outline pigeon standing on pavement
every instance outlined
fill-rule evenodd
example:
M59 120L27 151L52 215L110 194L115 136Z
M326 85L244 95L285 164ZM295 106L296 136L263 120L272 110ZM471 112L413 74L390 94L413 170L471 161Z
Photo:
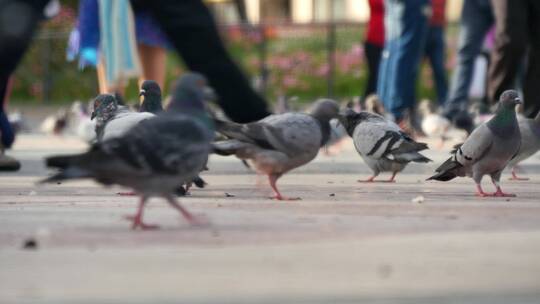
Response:
M131 188L141 197L137 213L131 218L132 228L151 229L157 226L145 224L142 219L145 204L152 195L165 198L170 205L177 210L192 224L202 223L177 202L173 194L178 185L192 180L203 169L209 154L213 137L212 123L205 111L204 98L205 78L198 74L188 74L179 80L172 98L173 111L142 122L120 136L97 143L84 153L70 156L54 156L46 159L47 166L61 169L58 173L44 180L43 182L54 182L71 179L91 178L104 185L116 184Z
M482 197L491 196L516 196L513 194L507 194L502 191L499 183L501 174L504 169L510 161L519 152L521 141L520 132L516 116L515 108L517 104L521 103L517 92L513 90L508 90L501 94L499 104L494 117L488 121L482 124L473 131L463 144L457 146L453 152L453 156L443 163L440 167L436 169L436 174L427 179L430 180L448 181L459 176L463 177L466 176L472 177L476 184L477 190L477 195ZM484 175L490 175L492 181L496 188L496 192L491 194L484 192L481 186L481 180Z
M518 177L515 171L518 164L522 161L530 157L540 150L540 111L534 119L527 118L523 117L518 118L518 123L520 131L521 137L521 145L519 150L516 156L509 162L508 167L510 167L512 171L512 175L511 180L529 180L526 178Z
M257 122L246 124L238 124L230 122L216 121L216 130L231 139L214 143L214 152L221 155L236 155L238 158L248 160L251 166L259 172L268 176L270 184L275 194L274 199L281 200L295 200L300 198L290 198L282 196L276 185L277 180L285 173L309 162L315 158L319 150L328 140L330 136L330 127L329 122L332 118L336 118L339 112L339 106L334 100L323 99L316 102L310 114L296 113L288 113L272 115Z
M155 114L161 113L163 111L162 100L162 96L161 89L157 82L150 80L146 80L141 84L141 89L139 95L143 97L143 100L139 109L139 112L146 112L150 113Z
M387 182L394 182L396 174L401 171L411 162L425 163L432 161L418 152L429 148L427 144L416 142L406 134L394 123L377 114L368 112L356 112L348 108L340 117L340 121L345 127L348 133L352 138L356 149L365 162L373 172L373 175L366 180L359 180L359 182L374 182L376 177L382 172L392 172L392 176Z
M119 105L117 99L114 95L106 94L99 94L94 101L94 111L92 112L91 119L96 119L96 133L98 141L107 140L112 138L119 137L141 122L155 116L154 114L146 112L142 113L130 111L127 107Z

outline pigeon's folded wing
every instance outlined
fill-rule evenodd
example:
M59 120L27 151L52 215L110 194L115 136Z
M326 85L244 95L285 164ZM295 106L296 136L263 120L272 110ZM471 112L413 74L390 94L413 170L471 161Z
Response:
M456 149L455 154L455 158L457 162L464 166L469 166L475 163L484 157L488 153L492 146L493 142L493 135L490 129L484 124L475 129L463 144Z

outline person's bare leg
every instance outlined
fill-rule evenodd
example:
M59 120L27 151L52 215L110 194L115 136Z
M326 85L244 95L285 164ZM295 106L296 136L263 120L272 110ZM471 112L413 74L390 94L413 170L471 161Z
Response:
M124 92L124 86L108 86L106 81L105 70L105 66L103 62L99 62L96 69L97 69L98 84L99 88L99 93L102 94L110 94L117 93L123 96Z
M165 83L166 73L166 52L165 48L145 45L139 43L138 48L139 56L141 61L142 71L142 75L139 79L139 88L145 80L155 80L163 91Z

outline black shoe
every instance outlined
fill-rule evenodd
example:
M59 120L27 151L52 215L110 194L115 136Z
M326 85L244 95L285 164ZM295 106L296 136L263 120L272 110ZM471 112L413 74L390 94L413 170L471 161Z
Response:
M0 171L17 171L20 169L21 165L19 161L12 157L8 156L2 151L0 151Z

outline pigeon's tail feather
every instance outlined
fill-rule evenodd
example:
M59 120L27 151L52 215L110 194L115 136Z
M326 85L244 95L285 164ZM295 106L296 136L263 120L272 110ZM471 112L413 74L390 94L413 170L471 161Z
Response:
M199 188L203 188L208 184L199 176L196 177L192 180L193 184Z
M91 177L91 174L85 170L75 167L70 167L49 177L38 182L39 184L48 183L52 183L70 179L86 178Z
M250 142L252 141L245 133L244 129L244 125L239 124L232 122L223 121L218 119L214 119L215 130L219 133L229 138L233 139L237 139Z
M464 167L452 157L453 158L450 158L446 161L438 168L436 170L437 173L426 180L429 180L448 181L453 179L460 175L459 170Z
M81 155L69 155L65 156L54 156L46 158L46 166L51 168L55 168L64 169L68 167L80 159Z
M432 160L417 152L411 152L407 153L403 153L394 155L395 160L399 162L411 162L424 163L431 162Z

